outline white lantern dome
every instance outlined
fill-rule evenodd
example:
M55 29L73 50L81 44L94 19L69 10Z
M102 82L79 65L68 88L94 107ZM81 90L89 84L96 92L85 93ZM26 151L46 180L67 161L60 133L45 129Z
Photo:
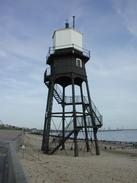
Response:
M83 47L83 37L82 33L79 32L72 28L66 27L68 28L61 29L54 31L53 38L52 36L53 40L53 46L54 50L67 48L74 47L76 49L81 51Z

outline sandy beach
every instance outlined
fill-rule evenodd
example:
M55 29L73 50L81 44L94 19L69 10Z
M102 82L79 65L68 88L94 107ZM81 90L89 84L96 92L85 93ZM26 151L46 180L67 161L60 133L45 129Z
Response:
M115 144L109 144L105 142L100 142L101 156L96 156L94 152L94 147L90 153L86 153L80 152L80 157L73 157L73 155L67 154L68 152L59 151L56 155L47 155L43 154L40 150L41 146L41 136L26 134L24 137L24 143L26 146L25 153L21 149L18 153L19 158L30 183L137 183L137 149L132 148Z

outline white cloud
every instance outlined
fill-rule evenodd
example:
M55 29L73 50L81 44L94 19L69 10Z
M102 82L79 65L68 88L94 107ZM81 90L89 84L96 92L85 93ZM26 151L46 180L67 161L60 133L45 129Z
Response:
M10 121L18 121L23 124L31 126L41 126L44 118L44 110L45 110L47 90L43 82L43 74L45 67L44 59L51 42L52 31L54 31L55 27L60 28L64 23L66 18L75 15L77 20L76 25L85 32L88 32L87 36L87 40L86 44L96 46L97 51L93 56L93 63L88 65L88 73L89 84L91 84L91 97L95 99L95 103L104 117L104 123L109 126L111 126L110 122L117 121L117 126L120 121L120 123L125 122L126 118L133 114L135 118L137 105L134 101L137 98L136 93L136 88L134 88L134 83L136 83L137 73L137 61L136 50L134 51L126 41L127 45L122 48L117 41L111 40L111 37L117 36L113 33L120 34L119 39L123 32L123 28L115 15L109 11L105 11L105 7L96 4L96 8L91 3L92 1L79 0L75 1L55 2L47 2L43 0L41 3L37 2L24 0L20 2L13 2L7 7L7 3L5 3L5 11L0 11L0 85L0 100L3 105L2 109L0 112L1 118ZM116 11L121 18L129 32L134 35L136 35L136 20L137 14L135 10L136 4L135 0L112 0L114 3ZM128 37L124 37L121 39L126 39ZM94 37L93 41L90 39Z
M132 35L137 36L137 1L135 0L113 0L114 6L114 7L116 11L120 16L123 20L125 25L128 30Z
M98 78L100 77L102 80L102 78L111 80L112 79L116 79L129 82L132 81L136 81L137 83L137 61L136 50L130 46L126 48L120 48L122 49L116 48L113 51L113 49L106 54L104 56L103 54L101 55L96 54L94 57L94 60L92 64L92 61L87 69L92 69L92 73L90 72L93 77L93 75Z
M4 49L15 54L21 55L22 56L29 57L35 59L43 59L45 55L44 50L48 48L46 40L48 40L48 38L46 36L46 31L44 36L43 31L42 29L41 33L38 33L38 35L34 25L30 25L26 22L25 22L18 20L18 17L13 17L15 16L8 14L10 15L2 15L0 18L0 48L1 50ZM1 55L5 53L0 52L0 56Z
M0 57L6 57L7 54L6 53L4 50L0 50Z
M131 127L136 128L136 118L135 114L136 114L137 103L136 101L137 95L136 90L137 92L137 62L136 49L126 47L128 48L115 49L110 52L106 52L109 54L101 55L97 55L99 54L94 55L93 63L89 61L87 65L87 72L89 83L91 90L91 96L93 99L99 110L104 117L104 126L113 126L113 128L117 128L119 123L125 127L129 128Z

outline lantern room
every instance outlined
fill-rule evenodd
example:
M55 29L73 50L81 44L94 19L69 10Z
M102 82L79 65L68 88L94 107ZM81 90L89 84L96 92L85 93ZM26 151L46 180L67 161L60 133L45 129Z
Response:
M53 48L56 50L61 49L68 48L72 47L80 51L82 51L83 45L83 37L81 33L77 31L72 28L66 27L67 28L56 30L53 34Z

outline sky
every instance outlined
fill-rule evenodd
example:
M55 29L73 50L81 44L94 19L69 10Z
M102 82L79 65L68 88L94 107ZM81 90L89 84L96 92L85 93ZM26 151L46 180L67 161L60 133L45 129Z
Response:
M98 108L104 119L103 128L137 128L137 10L137 0L60 0L56 1L50 0L0 0L0 107L0 118L4 123L23 127L38 128L43 128L47 93L47 89L44 85L43 80L43 76L46 66L46 56L48 51L48 47L52 45L52 34L57 29L63 28L67 18L70 24L72 24L72 16L76 15L76 29L84 34L84 48L91 50L91 56L90 60L87 64L87 72L91 97Z

